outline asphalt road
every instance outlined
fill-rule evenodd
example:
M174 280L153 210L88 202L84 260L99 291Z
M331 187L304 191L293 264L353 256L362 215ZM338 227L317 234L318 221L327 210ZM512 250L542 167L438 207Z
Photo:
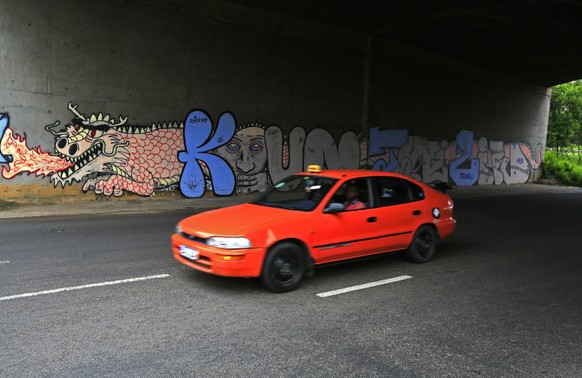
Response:
M551 193L491 194L455 197L458 232L445 243L432 263L412 264L393 254L370 260L320 269L295 292L275 295L264 290L258 280L215 277L184 268L172 259L168 239L177 221L188 214L180 212L149 214L0 219L0 376L238 376L447 377L579 377L582 373L582 231L579 220L582 215L582 192L555 192ZM404 275L413 277L399 282L324 298L315 294ZM16 296L62 288L75 289L25 297ZM105 286L90 286L101 283L116 283Z

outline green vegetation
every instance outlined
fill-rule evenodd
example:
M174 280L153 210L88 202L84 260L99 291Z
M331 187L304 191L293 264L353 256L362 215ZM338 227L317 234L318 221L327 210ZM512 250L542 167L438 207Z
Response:
M543 178L553 178L566 185L582 186L582 80L578 80L553 87L550 105L547 142L548 149L545 154L543 170Z
M578 80L571 82L556 86L553 89L550 104L547 145L560 153L565 149L569 149L574 145L582 145L582 80Z
M554 179L565 185L578 186L582 186L582 156L576 154L560 153L550 150L546 150L543 169L543 177L549 179L553 178Z

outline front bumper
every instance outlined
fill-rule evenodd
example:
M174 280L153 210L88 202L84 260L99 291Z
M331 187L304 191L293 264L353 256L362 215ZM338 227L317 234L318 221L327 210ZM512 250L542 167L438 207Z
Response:
M173 254L176 260L183 264L200 271L221 276L236 277L256 277L260 276L266 251L264 248L255 248L232 250L223 249L209 246L203 243L194 241L177 234L173 234L171 238ZM184 246L192 248L199 252L199 258L195 260L188 259L180 254L180 246Z

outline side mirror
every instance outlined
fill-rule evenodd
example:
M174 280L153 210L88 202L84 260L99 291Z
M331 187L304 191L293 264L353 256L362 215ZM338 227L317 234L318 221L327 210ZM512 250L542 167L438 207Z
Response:
M325 214L335 214L341 212L345 210L345 206L343 204L339 203L330 203L329 205L324 211Z

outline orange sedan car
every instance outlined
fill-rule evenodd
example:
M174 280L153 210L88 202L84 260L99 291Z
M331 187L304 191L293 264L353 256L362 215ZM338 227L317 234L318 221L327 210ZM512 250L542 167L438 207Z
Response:
M286 292L297 288L307 272L311 272L318 265L393 251L406 250L407 257L414 262L423 263L431 260L439 243L454 231L456 222L453 216L453 202L447 194L408 177L391 173L367 170L320 170L318 166L310 166L307 171L286 178L262 194L253 202L201 213L180 221L172 238L173 254L178 261L197 270L222 276L243 277L259 277L266 287L275 292Z

